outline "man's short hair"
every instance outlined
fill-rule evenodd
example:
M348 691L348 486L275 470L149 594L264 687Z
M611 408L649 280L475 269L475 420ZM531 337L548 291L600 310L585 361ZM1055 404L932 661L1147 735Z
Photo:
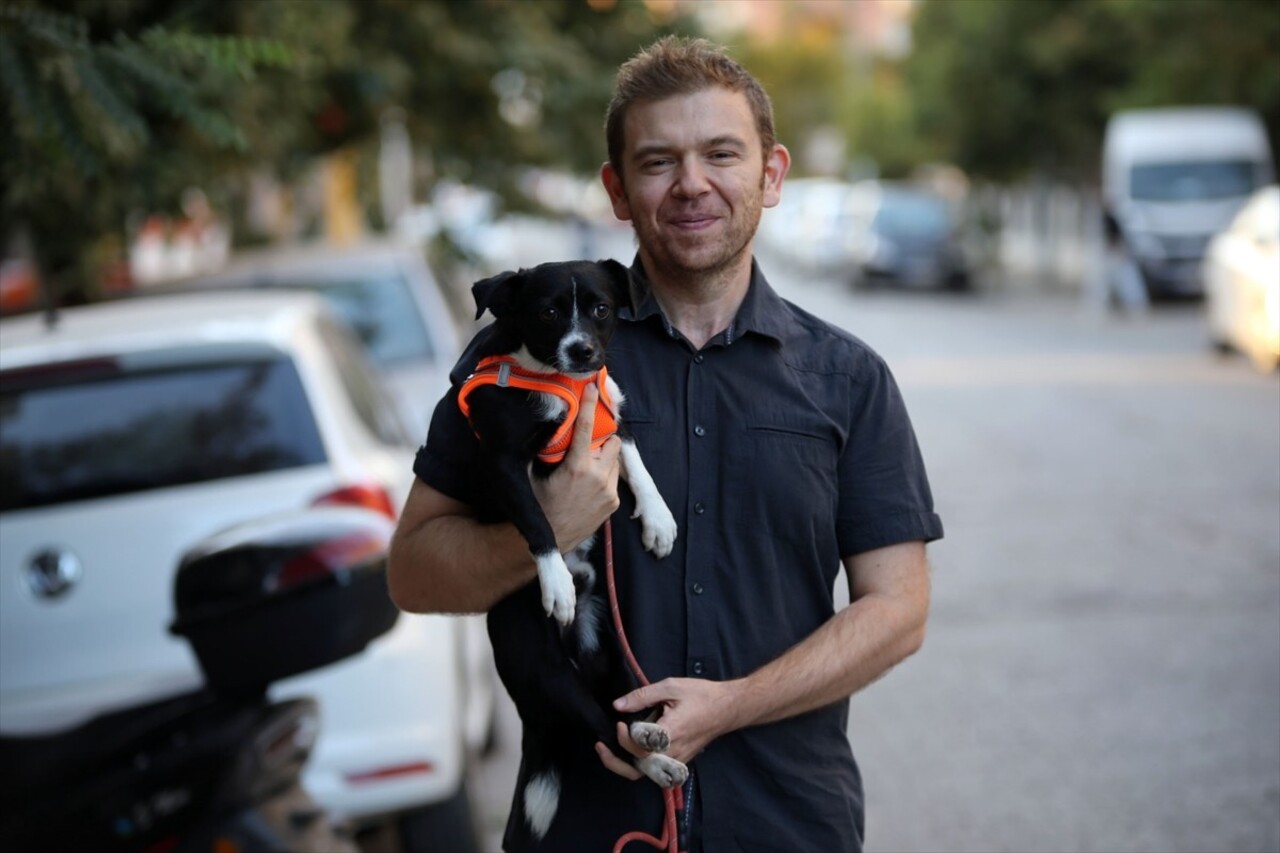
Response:
M676 96L692 94L717 86L745 94L753 115L766 160L776 142L771 101L758 80L725 53L724 48L704 39L690 39L672 35L662 38L623 64L617 73L613 95L606 114L605 129L609 160L619 177L623 175L624 128L627 111L635 103L657 101Z

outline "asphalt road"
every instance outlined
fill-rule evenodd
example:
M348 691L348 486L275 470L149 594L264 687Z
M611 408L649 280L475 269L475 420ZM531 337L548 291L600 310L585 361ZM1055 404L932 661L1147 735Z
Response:
M882 293L852 295L835 283L791 278L765 257L765 269L781 294L858 335L887 357L900 382L921 441L948 537L931 547L935 600L923 651L854 698L849 733L867 785L868 851L1280 851L1280 381L1209 351L1198 306L1166 306L1132 319L1101 316L1071 297L1029 293L1014 285L968 297ZM506 706L501 749L477 770L475 789L489 847L496 850L511 793L519 724Z

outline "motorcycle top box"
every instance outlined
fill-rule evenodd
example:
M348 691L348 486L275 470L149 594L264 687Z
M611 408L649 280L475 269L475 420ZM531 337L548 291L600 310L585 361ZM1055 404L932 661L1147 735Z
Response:
M225 692L257 691L278 680L315 669L356 654L394 625L399 613L387 592L385 574L386 556L394 525L385 516L362 508L317 507L250 522L221 532L186 554L174 582L175 620L169 630L188 639L210 688Z

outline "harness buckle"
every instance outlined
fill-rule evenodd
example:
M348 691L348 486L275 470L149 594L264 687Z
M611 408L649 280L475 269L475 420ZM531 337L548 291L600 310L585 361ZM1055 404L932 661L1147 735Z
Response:
M498 376L496 384L500 387L508 387L511 373L511 364L503 362L499 366Z

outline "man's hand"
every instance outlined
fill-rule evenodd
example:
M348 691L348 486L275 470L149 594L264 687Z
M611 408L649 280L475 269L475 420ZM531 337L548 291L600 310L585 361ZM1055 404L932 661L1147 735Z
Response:
M599 529L619 506L617 487L620 470L619 458L621 443L616 436L611 438L596 452L590 448L599 391L594 384L585 388L570 444L564 460L546 480L533 482L535 493L556 535L561 553L567 553Z
M647 707L662 706L662 712L656 723L665 727L671 743L664 753L687 764L703 751L713 739L740 727L735 713L737 706L735 699L739 681L719 682L701 679L670 678L628 693L614 702L615 709L627 712L639 711ZM618 758L602 743L597 742L596 751L605 767L627 779L639 779L643 776L630 764ZM637 758L647 754L629 738L626 723L618 722L618 741Z

